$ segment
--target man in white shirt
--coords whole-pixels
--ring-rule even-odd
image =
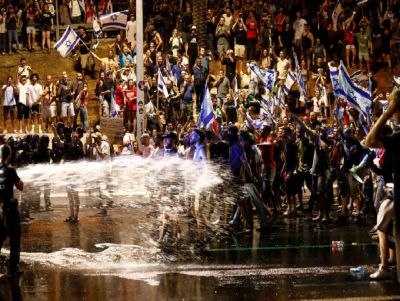
[[[126,38],[129,44],[131,50],[135,48],[136,46],[136,23],[135,16],[133,15],[131,15],[129,20],[126,25]]]
[[[12,132],[15,133],[14,121],[15,111],[16,101],[15,97],[15,93],[17,90],[17,88],[13,82],[13,79],[10,75],[7,79],[7,84],[3,85],[2,90],[4,94],[3,110],[4,124],[3,123],[4,128],[3,133],[6,134],[7,132],[7,123],[8,115],[10,115],[12,127]]]
[[[296,19],[293,24],[293,28],[295,36],[295,45],[296,47],[300,47],[301,45],[302,36],[304,28],[304,25],[308,23],[307,22],[305,19],[301,18],[301,13],[299,10],[296,14]]]
[[[31,106],[31,131],[32,135],[34,133],[35,125],[34,126],[35,121],[35,117],[36,117],[38,125],[38,130],[40,135],[42,133],[42,129],[41,108],[41,101],[43,94],[43,89],[42,85],[38,83],[39,78],[37,74],[35,73],[31,75],[31,83],[28,88]]]
[[[19,96],[18,103],[18,126],[20,130],[20,133],[27,133],[27,126],[29,117],[30,107],[30,98],[28,89],[29,87],[26,76],[20,76],[20,81],[18,85]],[[23,131],[22,126],[21,122],[23,118],[24,129]]]
[[[79,0],[72,0],[70,3],[70,10],[71,20],[73,24],[81,23],[81,5],[79,2]]]

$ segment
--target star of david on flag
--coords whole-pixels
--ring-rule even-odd
[[[67,57],[68,55],[74,48],[79,41],[80,39],[79,37],[73,29],[72,29],[69,25],[66,30],[60,39],[54,46],[55,49],[60,53],[63,58]]]
[[[126,26],[128,18],[129,13],[127,9],[124,11],[116,12],[100,16],[99,18],[102,26],[102,29],[109,28],[113,28],[126,29]]]

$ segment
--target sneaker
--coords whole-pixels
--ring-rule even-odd
[[[63,221],[65,222],[73,222],[73,217],[70,216]]]
[[[103,208],[96,214],[99,216],[107,216],[107,210],[104,208]]]
[[[45,211],[53,211],[55,210],[51,207],[53,206],[48,205],[50,206],[46,206]]]
[[[322,218],[322,216],[320,215],[316,216],[318,217],[312,218],[312,222],[320,222]]]
[[[391,271],[388,269],[384,267],[380,264],[378,270],[374,273],[370,275],[370,279],[380,280],[381,279],[385,279],[391,277]]]

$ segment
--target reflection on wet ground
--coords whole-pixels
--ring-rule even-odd
[[[116,208],[110,211],[110,215],[104,218],[96,217],[93,209],[82,209],[79,225],[62,222],[67,215],[67,210],[58,208],[53,212],[44,212],[32,214],[35,220],[23,225],[22,258],[25,272],[17,285],[5,279],[0,279],[0,300],[200,300],[291,300],[357,298],[351,300],[400,300],[400,287],[392,280],[371,283],[368,278],[369,273],[376,269],[378,261],[378,249],[367,233],[370,225],[349,225],[339,228],[329,225],[317,228],[305,217],[278,220],[267,234],[260,235],[259,231],[246,236],[225,233],[206,242],[201,250],[187,245],[180,245],[158,248],[156,229],[143,228],[142,220],[155,218],[138,208]],[[367,270],[364,274],[352,274],[348,269],[361,265]],[[332,241],[345,241],[344,249],[332,249]]]

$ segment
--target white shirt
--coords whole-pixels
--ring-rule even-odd
[[[12,85],[6,86],[8,85],[3,85],[4,97],[4,101],[3,105],[6,106],[12,106],[16,105],[16,102],[14,93],[14,89]]]
[[[314,97],[312,98],[313,104],[313,112],[317,113],[321,113],[321,103],[322,103],[321,99],[316,98],[318,97]]]
[[[37,83],[34,85],[30,84],[28,87],[28,91],[30,98],[30,103],[33,104],[39,104],[40,102],[40,97],[42,96],[43,92],[43,88],[41,84]]]
[[[96,161],[101,161],[105,160],[110,159],[110,146],[108,142],[104,141],[102,141],[100,147],[101,152],[106,155],[104,157],[103,159],[98,153],[95,147],[93,150],[94,154]]]
[[[21,83],[18,84],[19,94],[19,98],[18,102],[24,105],[29,106],[30,104],[28,94],[29,90],[29,85],[27,84],[22,85]]]
[[[289,64],[289,60],[285,59],[278,58],[277,66],[277,70],[279,74],[278,78],[281,79],[286,79],[287,74],[288,72]]]
[[[136,42],[136,20],[134,21],[128,21],[126,25],[126,38],[129,43]]]
[[[81,11],[80,6],[78,0],[73,0],[70,2],[71,12],[71,17],[80,17],[81,15]]]

